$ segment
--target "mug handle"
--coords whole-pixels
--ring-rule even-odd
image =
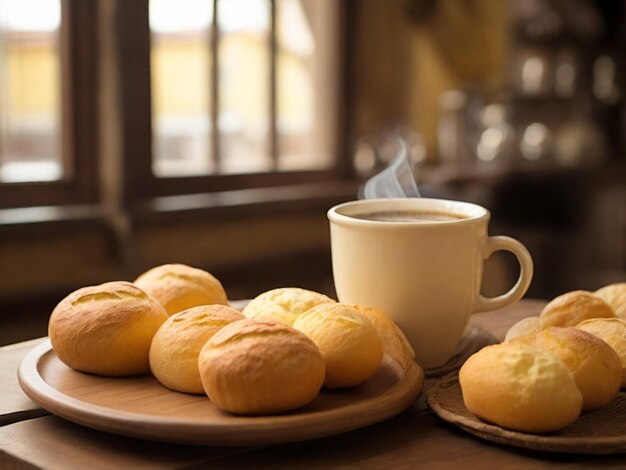
[[[529,286],[533,275],[533,262],[530,254],[524,245],[518,241],[510,237],[504,236],[496,236],[492,237],[488,237],[483,250],[483,258],[485,260],[495,252],[501,250],[508,251],[514,254],[520,265],[520,274],[518,279],[514,286],[507,292],[499,296],[491,298],[485,297],[479,294],[474,308],[474,312],[486,311],[498,309],[510,304],[522,298]]]

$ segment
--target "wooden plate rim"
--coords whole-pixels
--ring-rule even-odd
[[[144,439],[186,444],[221,445],[245,445],[295,442],[334,435],[374,424],[399,414],[411,405],[419,396],[422,391],[424,376],[419,364],[413,363],[406,368],[401,379],[388,389],[384,395],[326,410],[308,412],[304,415],[297,414],[256,417],[237,417],[239,426],[208,421],[200,422],[173,417],[151,416],[140,413],[121,411],[85,402],[61,392],[46,382],[40,373],[39,366],[48,354],[54,354],[50,340],[46,340],[27,354],[18,368],[18,382],[25,393],[38,405],[56,415],[78,424],[100,430]],[[335,415],[341,409],[341,422]]]
[[[442,419],[459,427],[467,432],[486,440],[518,447],[551,452],[557,452],[579,454],[589,453],[604,454],[626,452],[626,435],[620,436],[572,437],[553,435],[544,435],[525,433],[506,429],[474,418],[470,418],[453,412],[440,402],[440,395],[447,393],[447,389],[459,382],[457,371],[443,377],[432,386],[426,393],[426,400],[429,407]]]

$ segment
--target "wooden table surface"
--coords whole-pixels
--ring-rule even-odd
[[[234,448],[177,445],[149,442],[91,430],[55,417],[40,409],[25,396],[17,383],[16,370],[22,358],[43,338],[0,348],[0,468],[101,469],[244,468],[391,468],[475,468],[489,466],[495,469],[526,468],[626,468],[626,456],[589,456],[541,453],[508,447],[483,441],[441,420],[425,406],[424,395],[405,412],[389,420],[357,431],[318,440],[277,446]],[[511,324],[524,317],[538,314],[544,302],[525,300],[499,311],[473,315],[471,322],[484,328],[501,340]],[[425,382],[425,389],[432,385],[433,378]]]

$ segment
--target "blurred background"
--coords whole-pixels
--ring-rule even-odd
[[[547,299],[571,289],[593,290],[607,283],[626,280],[626,10],[622,0],[133,0],[0,0],[0,345],[46,334],[48,315],[60,299],[78,287],[119,279],[131,280],[146,269],[170,261],[205,268],[221,279],[231,299],[249,298],[271,288],[296,285],[334,295],[326,211],[331,205],[356,198],[360,185],[394,159],[399,138],[408,146],[421,195],[473,201],[492,211],[491,233],[512,235],[527,245],[535,260],[535,277],[527,296]],[[502,253],[491,257],[484,274],[483,292],[492,295],[506,290],[518,276],[516,262]]]

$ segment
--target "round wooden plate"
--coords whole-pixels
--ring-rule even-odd
[[[584,454],[606,454],[626,452],[626,393],[621,390],[615,399],[607,406],[598,410],[583,413],[577,421],[565,429],[558,432],[544,435],[530,434],[508,430],[482,421],[470,413],[464,405],[457,372],[442,378],[428,390],[426,397],[429,407],[441,418],[460,427],[466,431],[479,437],[494,442],[523,448],[553,452]]]
[[[403,411],[416,400],[422,390],[424,375],[419,366],[414,362],[405,369],[386,355],[377,374],[366,383],[358,387],[334,391],[323,389],[315,400],[307,406],[288,414],[257,417],[237,416],[221,411],[205,396],[183,394],[166,389],[151,376],[123,378],[106,378],[74,371],[62,363],[52,350],[50,342],[46,341],[31,351],[23,360],[18,371],[18,377],[21,387],[32,400],[48,411],[70,421],[96,429],[143,439],[177,443],[213,445],[254,445],[293,442],[333,435],[363,427],[392,417]]]

